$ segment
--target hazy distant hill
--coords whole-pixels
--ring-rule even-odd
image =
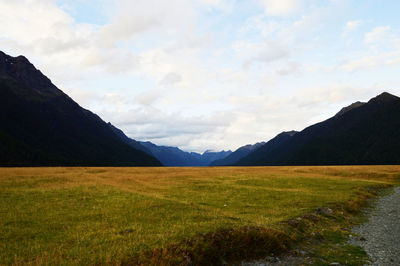
[[[35,166],[74,165],[97,166],[157,166],[161,165],[158,160],[144,152],[133,148],[122,141],[110,128],[107,124],[96,115],[80,106],[60,90],[45,76],[38,70],[23,56],[12,57],[0,52],[0,166]]]
[[[372,99],[366,103],[357,103],[343,109],[333,117],[327,120],[308,127],[274,149],[262,151],[262,147],[239,161],[238,165],[328,165],[371,164],[400,164],[400,98],[388,93],[384,93]]]
[[[205,165],[209,166],[213,161],[219,160],[225,158],[231,154],[232,154],[232,150],[216,152],[207,150],[202,154],[201,155],[201,159],[204,164]]]
[[[214,166],[226,166],[233,165],[239,161],[241,159],[260,147],[266,143],[264,142],[260,142],[252,145],[250,144],[246,145],[239,148],[228,156],[222,159],[216,160],[214,161],[209,165]]]

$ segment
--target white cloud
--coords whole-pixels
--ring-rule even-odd
[[[378,70],[390,66],[392,67],[398,64],[398,59],[400,55],[400,47],[399,42],[400,38],[396,35],[390,26],[378,26],[380,27],[375,27],[364,35],[364,43],[367,44],[367,49],[362,53],[358,51],[353,55],[349,54],[349,59],[344,60],[339,64],[338,69],[353,72],[363,70]]]
[[[231,11],[236,1],[237,0],[197,0],[195,1],[209,9],[218,9],[227,12]]]
[[[241,39],[233,43],[232,47],[239,57],[243,58],[243,64],[246,68],[256,63],[270,63],[297,56],[308,50],[312,50],[319,44],[318,37],[312,36],[327,21],[328,13],[323,9],[316,9],[311,12],[295,20],[273,20],[264,15],[259,15],[249,18],[244,25],[239,29]],[[260,36],[255,41],[253,35]],[[273,71],[275,72],[279,74],[279,71]]]
[[[289,61],[284,67],[278,69],[276,72],[280,75],[284,76],[292,74],[299,73],[300,71],[301,65],[298,63],[293,61]]]
[[[372,44],[384,41],[385,40],[390,36],[391,27],[389,26],[379,26],[381,27],[376,27],[371,30],[373,31],[371,31],[366,34],[364,39],[367,44]]]
[[[19,46],[28,47],[39,52],[53,53],[60,51],[74,49],[84,46],[85,40],[90,34],[92,29],[87,25],[74,25],[73,21],[69,15],[60,9],[51,1],[0,1],[0,37],[5,39],[14,40]]]
[[[400,64],[400,57],[395,58],[388,59],[384,62],[388,65],[395,65]]]
[[[259,0],[262,5],[263,5],[265,9],[265,13],[268,15],[275,16],[284,16],[291,15],[298,12],[302,8],[303,4],[303,0]]]
[[[111,48],[116,45],[120,41],[124,40],[128,40],[138,33],[151,29],[160,25],[161,23],[157,19],[157,17],[153,16],[139,15],[141,16],[133,16],[129,14],[120,14],[113,23],[105,26],[101,29],[100,33],[99,44],[105,48]]]
[[[372,55],[364,56],[360,58],[347,61],[339,65],[339,69],[341,69],[352,72],[362,70],[366,70],[377,69],[378,67],[391,66],[398,64],[400,62],[398,59],[400,55],[400,50],[396,51],[380,53],[376,55]]]
[[[289,51],[287,47],[275,40],[267,40],[263,42],[248,42],[238,41],[232,46],[239,55],[247,57],[244,63],[244,67],[248,67],[257,62],[264,63],[269,63],[285,58],[289,56]]]
[[[167,74],[159,81],[160,86],[161,85],[166,85],[164,86],[173,85],[180,82],[182,79],[182,78],[179,74],[171,72]]]
[[[366,56],[359,59],[351,60],[341,64],[340,68],[345,70],[348,71],[356,71],[361,70],[372,69],[376,68],[379,64],[380,58],[379,56]]]
[[[143,105],[150,105],[152,104],[164,94],[166,92],[164,92],[160,90],[155,90],[151,91],[147,91],[136,96],[135,99],[136,101]]]
[[[267,37],[277,31],[281,29],[281,25],[277,22],[275,21],[271,21],[267,20],[266,16],[263,14],[264,15],[260,15],[254,16],[248,19],[244,25],[239,29],[239,32],[244,35],[248,33],[253,31],[261,33],[263,37]]]
[[[357,20],[353,21],[348,21],[345,26],[344,29],[342,36],[343,38],[348,36],[348,35],[356,30],[362,25],[362,21],[360,20]]]

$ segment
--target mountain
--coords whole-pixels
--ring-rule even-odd
[[[187,152],[183,151],[176,147],[163,146],[159,146],[154,144],[150,142],[138,142],[146,148],[158,159],[166,166],[209,166],[212,161],[223,158],[229,155],[232,151],[227,151],[215,152],[207,151],[202,154],[197,153],[193,152]]]
[[[298,133],[297,131],[286,131],[288,132],[283,132],[279,134],[269,141],[262,145],[258,148],[251,152],[246,156],[245,156],[237,161],[234,165],[253,165],[255,161],[256,163],[255,165],[263,165],[257,163],[262,161],[265,156],[271,153],[276,150],[277,150],[285,143]]]
[[[12,57],[0,51],[0,114],[0,166],[161,166],[160,162],[155,158],[142,151],[133,148],[122,141],[99,116],[81,107],[68,96],[60,90],[45,76],[38,70],[24,56]]]
[[[112,130],[121,140],[129,145],[135,149],[138,150],[145,152],[145,153],[154,157],[154,156],[152,153],[152,152],[139,142],[126,136],[124,132],[110,123],[111,122],[107,122],[108,125]]]
[[[154,144],[150,142],[141,142],[139,143],[148,149],[148,150],[166,166],[199,166],[199,159],[191,153],[183,151],[176,147],[163,146],[159,146]]]
[[[151,142],[140,142],[140,144],[146,148],[152,154],[166,166],[198,166],[198,163],[196,159],[194,159],[191,153],[185,152],[176,147],[160,146],[156,145]]]
[[[219,152],[207,151],[202,154],[202,160],[204,163],[204,164],[208,166],[213,162],[217,160],[220,160],[225,158],[231,154],[232,154],[232,151],[228,150],[230,151],[221,151]]]
[[[239,161],[238,165],[346,165],[391,164],[400,164],[400,98],[385,92],[373,98],[366,103],[360,103],[351,105],[343,109],[335,116],[327,120],[308,127],[295,135],[274,149],[260,151],[262,147]]]
[[[359,107],[365,104],[366,103],[358,101],[348,106],[341,109],[335,116],[339,116],[351,110]]]
[[[211,163],[210,166],[226,166],[233,165],[241,159],[260,147],[266,143],[264,142],[260,142],[252,145],[250,144],[241,147],[226,157],[222,159],[216,160]]]

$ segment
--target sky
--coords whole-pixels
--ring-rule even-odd
[[[394,0],[174,0],[0,0],[0,50],[13,56],[24,55],[55,84],[83,107],[96,113],[104,120],[122,129],[128,136],[137,140],[150,141],[158,145],[176,146],[187,151],[226,150],[270,139],[282,131],[298,130],[331,117],[343,107],[357,101],[365,101],[385,91],[400,96],[400,20],[398,16],[400,1]]]

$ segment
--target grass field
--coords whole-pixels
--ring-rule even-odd
[[[0,168],[0,264],[116,264],[137,262],[138,256],[158,256],[162,259],[172,247],[181,248],[188,240],[215,234],[226,229],[251,228],[272,229],[276,232],[282,232],[282,222],[310,213],[318,207],[334,207],[350,202],[368,194],[373,187],[395,184],[400,178],[400,166],[342,166],[338,167],[227,167],[203,168]],[[257,239],[257,234],[250,231],[251,239]],[[196,251],[208,253],[204,246]],[[186,263],[177,259],[176,263]]]

